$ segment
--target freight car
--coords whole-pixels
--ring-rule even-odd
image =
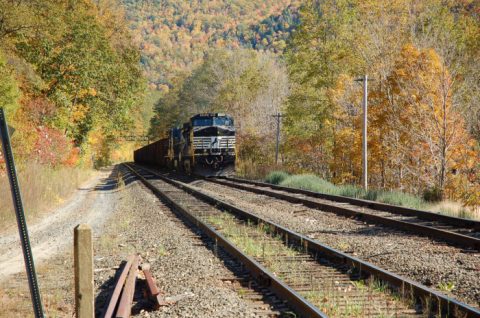
[[[142,164],[154,165],[162,168],[166,168],[184,172],[188,174],[194,173],[205,176],[229,175],[234,172],[236,155],[235,146],[236,141],[234,123],[233,118],[221,113],[208,113],[206,114],[199,114],[194,116],[180,128],[175,127],[169,130],[168,137],[157,141],[142,148],[135,150],[134,155],[135,162]]]

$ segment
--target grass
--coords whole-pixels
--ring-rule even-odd
[[[278,185],[290,176],[288,173],[281,171],[274,171],[270,173],[269,173],[266,178],[266,182]]]
[[[453,282],[448,282],[442,283],[442,282],[438,284],[438,289],[444,292],[448,292],[446,293],[452,292],[455,288],[455,286]]]
[[[373,279],[352,281],[350,285],[343,285],[336,276],[322,278],[313,274],[311,264],[307,261],[289,261],[285,259],[305,255],[302,248],[287,246],[282,238],[274,233],[271,228],[262,223],[258,224],[240,221],[230,214],[208,215],[205,220],[218,230],[237,247],[248,255],[254,258],[280,279],[287,281],[291,286],[306,286],[312,288],[307,291],[299,291],[300,294],[331,317],[364,317],[366,313],[373,314],[380,317],[395,317],[407,307],[412,307],[409,301],[400,297],[384,283]],[[371,299],[375,299],[374,304],[370,304]],[[357,297],[351,298],[353,292]]]
[[[389,191],[373,189],[366,191],[360,187],[352,185],[336,185],[312,174],[290,175],[281,171],[273,171],[266,176],[265,181],[269,183],[288,187],[301,189],[321,193],[363,199],[374,201],[416,209],[426,210],[442,214],[469,219],[480,219],[480,212],[471,211],[463,207],[459,203],[444,201],[437,203],[430,203],[421,198],[414,195],[397,191]]]
[[[85,181],[92,175],[93,171],[79,168],[65,167],[54,168],[36,163],[31,163],[17,170],[24,208],[26,214],[27,220],[37,219],[45,212],[60,205]],[[0,201],[0,225],[4,230],[12,228],[15,224],[15,213],[11,199],[9,182],[6,175],[0,172],[0,191],[2,198]]]

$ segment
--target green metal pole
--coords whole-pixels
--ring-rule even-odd
[[[32,253],[25,216],[21,196],[14,160],[13,153],[11,147],[10,138],[3,108],[0,108],[0,130],[3,152],[6,164],[7,171],[11,188],[11,192],[13,200],[23,253],[29,285],[34,312],[36,318],[44,318],[43,310],[38,283],[35,271],[34,261]]]

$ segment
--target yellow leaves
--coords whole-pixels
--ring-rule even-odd
[[[97,96],[97,92],[95,88],[89,88],[89,95],[92,96]]]
[[[82,89],[79,91],[77,97],[79,98],[83,98],[91,96],[94,97],[97,95],[97,90],[95,88],[91,87],[90,88]]]
[[[86,116],[89,110],[89,107],[86,105],[78,104],[72,107],[71,120],[73,122],[81,122]]]

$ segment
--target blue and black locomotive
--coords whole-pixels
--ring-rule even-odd
[[[194,116],[180,128],[176,127],[169,130],[168,137],[157,141],[142,148],[135,150],[134,155],[134,162],[152,165],[184,172],[188,174],[192,173],[205,176],[210,176],[229,175],[234,173],[236,153],[235,145],[236,141],[234,123],[233,118],[225,114],[219,113],[207,113],[205,114],[199,114]]]

